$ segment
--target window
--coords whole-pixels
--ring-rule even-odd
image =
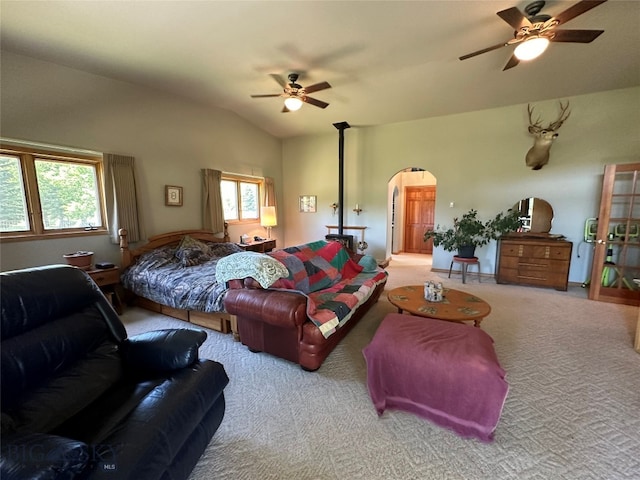
[[[21,148],[4,146],[0,151],[0,234],[2,238],[44,238],[52,236],[60,236],[99,231],[105,233],[104,204],[102,193],[102,158],[69,155],[55,152],[29,150]]]
[[[260,190],[261,180],[235,177],[223,175],[221,182],[221,192],[224,214],[224,220],[230,222],[256,222],[260,219],[259,208]]]

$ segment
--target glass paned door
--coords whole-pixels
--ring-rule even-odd
[[[640,305],[640,163],[608,165],[605,168],[597,232],[589,293],[589,299],[634,305]]]

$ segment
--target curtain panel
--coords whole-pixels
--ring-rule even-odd
[[[203,179],[202,202],[203,224],[203,228],[216,233],[224,231],[224,216],[221,193],[221,186],[222,172],[217,170],[209,169],[202,169]]]
[[[133,242],[140,241],[144,235],[137,196],[136,177],[134,165],[135,161],[134,157],[112,154],[104,154],[105,174],[105,194],[108,224],[112,243],[119,244],[118,232],[121,227],[128,231],[128,241]]]
[[[276,198],[274,182],[273,178],[265,177],[265,183],[264,181],[265,186],[264,205],[262,206],[276,206]]]

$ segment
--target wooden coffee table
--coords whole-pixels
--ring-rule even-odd
[[[440,302],[429,302],[424,297],[424,285],[410,285],[396,288],[388,292],[388,299],[390,303],[397,307],[399,313],[407,312],[413,315],[456,322],[474,321],[474,326],[479,327],[482,320],[492,311],[488,303],[476,296],[462,291],[448,288],[444,288],[444,300]]]

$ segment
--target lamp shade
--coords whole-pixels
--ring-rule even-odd
[[[261,225],[264,227],[270,227],[277,226],[277,222],[276,211],[275,206],[265,206],[261,208]]]
[[[514,55],[520,60],[531,60],[538,57],[540,55],[545,51],[549,44],[549,40],[544,37],[532,37],[519,44],[514,51]]]
[[[302,105],[303,101],[296,97],[289,97],[284,100],[284,103],[288,110],[292,111],[296,111],[300,109]]]

